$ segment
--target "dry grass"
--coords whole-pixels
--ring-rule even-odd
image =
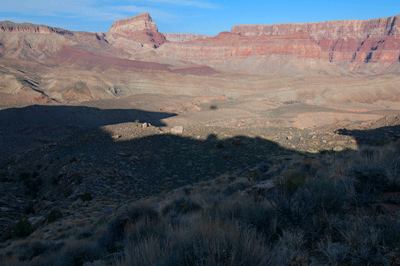
[[[374,212],[372,205],[377,195],[388,192],[400,192],[399,179],[400,159],[399,144],[376,148],[363,148],[358,151],[348,151],[336,154],[326,154],[317,159],[308,159],[293,161],[282,166],[279,175],[275,176],[275,188],[269,190],[266,197],[255,199],[242,192],[258,183],[246,175],[234,176],[227,174],[210,181],[184,187],[163,195],[138,201],[127,211],[116,214],[103,225],[81,228],[62,241],[42,241],[33,237],[3,245],[0,254],[1,265],[82,265],[86,261],[103,260],[120,266],[131,265],[331,265],[390,264],[389,255],[397,254],[395,248],[400,245],[400,222],[393,216]]]

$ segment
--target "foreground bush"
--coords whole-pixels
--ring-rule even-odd
[[[270,255],[266,252],[267,248],[260,237],[253,231],[244,229],[236,225],[216,222],[193,222],[186,227],[182,227],[166,230],[166,235],[162,238],[155,236],[151,236],[143,239],[138,243],[129,242],[125,250],[125,258],[119,265],[172,265],[176,266],[183,265],[270,265]]]
[[[12,237],[15,238],[13,239],[26,237],[33,233],[34,229],[33,230],[31,223],[26,219],[28,218],[21,218],[16,225],[12,232]]]
[[[78,241],[69,244],[65,247],[61,253],[59,258],[56,264],[58,266],[82,266],[86,262],[92,262],[101,258],[104,254],[103,250],[95,243],[89,242]]]

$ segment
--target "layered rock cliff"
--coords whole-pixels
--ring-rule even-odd
[[[166,38],[169,42],[176,42],[178,43],[185,42],[197,39],[204,39],[213,36],[210,36],[202,34],[197,34],[179,33],[163,33]]]
[[[198,39],[182,43],[165,43],[157,52],[160,56],[167,57],[172,57],[215,68],[220,71],[226,71],[230,72],[243,71],[261,74],[283,74],[281,70],[281,66],[287,64],[296,64],[302,68],[309,68],[306,63],[300,61],[319,60],[329,61],[327,55],[321,51],[321,49],[315,41],[302,30],[293,34],[276,36],[246,36],[235,33],[223,32],[214,37],[203,39]],[[267,66],[273,64],[273,67]],[[296,61],[295,63],[288,61]]]
[[[0,33],[31,33],[52,34],[69,35],[73,35],[75,34],[71,31],[66,30],[58,28],[51,27],[43,25],[36,25],[28,23],[15,23],[8,21],[3,21],[1,22],[0,23]]]
[[[274,36],[292,34],[301,30],[308,34],[328,57],[331,62],[343,65],[350,71],[361,70],[368,68],[371,70],[381,68],[377,72],[387,69],[390,65],[399,60],[400,54],[400,15],[392,17],[368,20],[363,21],[357,20],[352,20],[332,21],[312,23],[299,23],[264,25],[239,25],[232,27],[231,32],[247,36]]]
[[[160,32],[148,13],[144,13],[131,18],[116,20],[106,34],[100,33],[76,32],[40,25],[24,23],[0,22],[0,57],[38,61],[51,57],[71,46],[77,49],[129,59],[166,64],[175,67],[198,65],[205,65],[223,72],[244,71],[259,74],[290,74],[308,71],[335,74],[347,74],[352,71],[360,73],[399,73],[400,55],[400,16],[362,21],[355,20],[332,21],[313,23],[301,23],[262,25],[239,25],[232,27],[231,32],[223,32],[214,37],[209,37],[199,34],[166,34],[170,41]]]
[[[149,13],[144,13],[133,17],[117,20],[113,23],[106,35],[106,39],[116,47],[121,48],[127,51],[136,51],[142,47],[153,48],[157,48],[166,42],[167,42],[163,34],[159,33],[156,24],[152,20]]]
[[[128,54],[111,46],[105,39],[103,33],[77,32],[41,25],[37,25],[26,23],[15,23],[8,21],[0,22],[0,57],[5,57],[9,58],[35,61],[39,61],[50,57],[61,51],[64,47],[77,46],[84,50],[94,51],[121,56]]]

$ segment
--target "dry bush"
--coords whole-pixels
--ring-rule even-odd
[[[343,180],[337,180],[331,179],[327,177],[315,177],[317,178],[312,178],[306,181],[305,187],[310,193],[311,200],[315,205],[315,211],[319,211],[323,210],[329,213],[341,213],[344,209],[346,201],[349,199],[349,195],[346,193],[346,189],[345,184]]]
[[[277,215],[275,210],[266,202],[255,202],[248,200],[244,200],[236,202],[226,201],[216,205],[210,205],[205,208],[202,215],[208,220],[215,221],[222,221],[238,223],[246,228],[255,228],[260,233],[261,233],[268,239],[274,238],[277,230]]]
[[[272,251],[272,257],[273,265],[312,265],[312,262],[307,253],[305,245],[306,241],[305,234],[303,230],[299,228],[294,228],[292,229],[284,230],[278,240],[275,247]]]
[[[120,261],[119,265],[226,265],[269,265],[270,263],[268,250],[264,243],[263,239],[257,235],[254,231],[243,228],[232,223],[217,221],[209,222],[202,220],[200,215],[197,215],[191,223],[186,226],[182,226],[175,228],[170,227],[162,238],[156,236],[142,239],[139,243],[133,242],[129,242],[125,250],[125,258]]]
[[[169,204],[164,207],[161,214],[165,215],[169,214],[173,216],[177,216],[181,214],[186,214],[190,212],[198,210],[202,208],[201,205],[189,197],[182,197],[173,201]]]
[[[91,241],[70,241],[66,246],[60,253],[59,258],[56,263],[57,266],[82,266],[86,262],[92,262],[101,259],[104,255],[104,251],[98,244]]]
[[[374,225],[373,221],[367,218],[351,217],[346,221],[344,220],[343,226],[339,230],[343,240],[349,251],[348,255],[350,260],[355,264],[365,264],[369,262],[374,261],[377,263],[383,263],[384,259],[380,252],[380,248],[379,244],[381,236],[380,235],[380,230]]]

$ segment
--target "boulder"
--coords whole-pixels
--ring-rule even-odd
[[[171,133],[174,134],[182,134],[183,132],[183,128],[184,130],[183,126],[175,126],[171,129]]]

